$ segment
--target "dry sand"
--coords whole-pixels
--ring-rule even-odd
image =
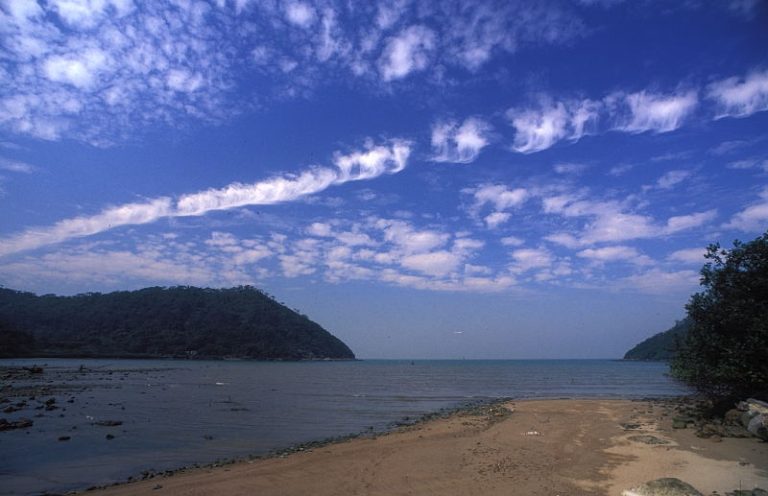
[[[177,474],[90,492],[95,495],[284,495],[485,495],[620,495],[622,490],[659,477],[677,477],[691,484],[704,494],[760,487],[768,490],[768,444],[755,439],[699,439],[690,429],[672,430],[670,408],[658,402],[617,400],[548,400],[511,402],[504,406],[514,412],[500,420],[492,415],[458,414],[370,439],[361,438],[279,458],[246,461],[222,467],[184,471]],[[648,445],[631,437],[651,435],[669,444]]]

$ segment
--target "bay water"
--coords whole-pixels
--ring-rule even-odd
[[[25,399],[27,405],[19,411],[0,415],[11,421],[24,417],[35,421],[31,428],[0,432],[0,494],[35,494],[75,490],[122,481],[148,470],[162,471],[234,457],[265,454],[300,443],[356,433],[385,431],[400,422],[409,421],[438,410],[457,407],[469,402],[507,398],[632,398],[676,396],[690,392],[667,376],[668,367],[666,363],[605,360],[389,360],[288,362],[64,359],[0,360],[0,367],[44,367],[41,377],[18,377],[4,387],[6,392],[23,388],[38,392],[36,398],[10,398],[14,402]],[[48,410],[42,406],[53,397],[55,408]]]

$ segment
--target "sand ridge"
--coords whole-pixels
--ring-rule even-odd
[[[502,419],[461,413],[398,430],[375,438],[360,438],[278,458],[245,461],[222,467],[186,470],[175,475],[111,487],[89,493],[117,496],[146,494],[178,496],[215,495],[397,495],[619,495],[623,489],[660,477],[680,477],[707,494],[757,486],[768,488],[768,444],[754,439],[724,439],[720,442],[695,437],[690,430],[672,430],[670,410],[660,402],[619,400],[539,400],[510,402],[504,406],[514,412]],[[630,439],[648,435],[666,444],[652,444]]]

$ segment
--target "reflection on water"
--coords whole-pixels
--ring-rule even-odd
[[[26,397],[27,405],[16,412],[1,415],[7,419],[30,418],[35,421],[33,428],[0,432],[0,494],[22,494],[78,489],[119,481],[148,469],[163,470],[230,457],[260,454],[302,442],[369,430],[384,430],[403,417],[413,418],[441,408],[457,406],[467,401],[496,398],[619,397],[670,396],[687,392],[665,376],[667,364],[600,360],[554,361],[429,361],[289,362],[40,359],[36,360],[0,360],[0,366],[45,364],[45,373],[38,379],[12,379],[13,388],[46,386],[50,391],[31,400]],[[115,427],[94,425],[103,419],[123,422]],[[37,408],[54,397],[56,409]]]

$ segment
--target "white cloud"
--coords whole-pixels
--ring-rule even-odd
[[[312,6],[304,2],[289,2],[286,6],[286,19],[291,23],[306,29],[310,27],[315,21],[316,17],[316,13]]]
[[[613,95],[608,97],[610,107],[615,101],[629,108],[629,115],[623,122],[619,122],[615,129],[631,133],[640,133],[649,131],[657,133],[663,133],[672,131],[681,127],[685,119],[689,117],[698,104],[697,91],[691,91],[670,95],[651,94],[645,91],[624,95]]]
[[[645,272],[626,277],[617,281],[614,285],[621,289],[625,289],[652,294],[689,293],[695,289],[699,282],[699,277],[698,273],[692,270],[687,270],[668,272],[655,268]]]
[[[456,271],[462,260],[460,256],[454,253],[443,250],[441,251],[409,255],[403,258],[401,262],[403,267],[423,273],[427,275],[436,276],[440,277]]]
[[[685,249],[674,251],[666,257],[670,261],[688,264],[694,264],[703,265],[705,262],[704,253],[705,255],[705,250],[701,248],[693,248],[689,249]]]
[[[79,54],[75,57],[54,56],[47,59],[43,65],[44,74],[50,81],[70,84],[80,89],[90,89],[95,85],[99,72],[107,65],[107,57],[103,51],[96,49],[91,49],[82,54]]]
[[[269,205],[293,200],[322,191],[333,185],[338,185],[350,181],[372,179],[382,174],[396,173],[405,167],[410,153],[410,144],[402,140],[392,140],[388,146],[375,146],[368,141],[365,150],[344,154],[336,154],[334,158],[336,169],[316,167],[297,174],[288,174],[252,184],[233,183],[224,188],[214,189],[183,195],[175,203],[169,198],[160,198],[141,203],[134,203],[108,208],[93,216],[83,216],[61,221],[50,227],[36,228],[0,240],[0,256],[64,241],[68,239],[96,234],[116,227],[149,223],[165,217],[198,216],[212,211],[229,209],[250,205]]]
[[[382,79],[386,82],[404,78],[412,72],[425,69],[430,59],[430,53],[435,47],[435,33],[427,27],[416,25],[408,28],[399,33],[398,36],[390,38],[379,61],[379,69]]]
[[[516,131],[512,149],[521,153],[531,153],[541,151],[551,147],[557,142],[563,140],[577,141],[597,125],[599,103],[588,100],[561,102],[553,103],[549,98],[541,97],[538,107],[525,109],[514,108],[507,111],[507,117]]]
[[[642,254],[632,247],[623,246],[610,246],[599,248],[592,248],[583,250],[577,253],[577,256],[601,263],[612,262],[623,262],[638,265],[646,265],[651,263],[649,258]]]
[[[397,220],[380,219],[375,222],[375,226],[383,232],[386,241],[395,245],[398,250],[406,254],[423,253],[428,252],[445,245],[448,241],[450,237],[446,234],[435,230],[420,230],[416,229],[408,222]]]
[[[474,197],[474,209],[481,209],[484,205],[490,204],[498,211],[504,210],[522,205],[529,197],[529,192],[523,188],[508,189],[505,185],[487,184],[479,187],[473,190],[465,190],[472,193]]]
[[[333,236],[332,228],[330,224],[318,222],[313,222],[307,229],[307,233],[314,236],[325,237],[329,237]]]
[[[488,215],[483,219],[489,229],[494,229],[502,224],[507,222],[511,216],[511,214],[504,212],[495,212]]]
[[[478,157],[483,148],[489,144],[488,135],[491,130],[491,126],[483,120],[475,118],[468,118],[459,126],[456,121],[439,122],[432,127],[431,143],[433,150],[432,162],[471,163]]]
[[[664,174],[657,182],[657,187],[661,189],[670,189],[679,183],[690,177],[692,173],[690,171],[682,170],[672,170]]]
[[[533,269],[548,268],[553,265],[555,260],[551,252],[543,248],[524,248],[515,250],[510,254],[514,262],[512,269],[513,272],[520,273],[528,271]]]
[[[717,215],[717,211],[713,209],[708,211],[700,212],[687,215],[677,216],[670,217],[667,221],[665,232],[668,233],[674,233],[703,225],[713,220]]]
[[[564,195],[544,197],[542,202],[544,213],[561,215],[567,218],[579,218],[584,217],[589,219],[580,229],[569,232],[557,232],[544,237],[549,241],[573,249],[600,243],[616,243],[636,239],[643,239],[660,237],[702,225],[714,219],[717,214],[716,210],[712,210],[685,215],[671,217],[662,225],[649,216],[629,211],[624,204],[612,201],[599,201],[585,200],[579,195]]]
[[[756,168],[762,169],[763,171],[768,172],[768,160],[760,159],[745,159],[728,163],[727,166],[730,169],[742,170]]]
[[[571,174],[576,175],[581,173],[585,171],[589,166],[585,164],[573,163],[557,163],[553,168],[556,173],[561,174]]]
[[[768,110],[768,70],[761,72],[752,72],[743,78],[731,77],[712,84],[708,87],[708,97],[717,103],[717,118],[728,117],[746,117],[757,112]]]
[[[11,172],[24,173],[28,174],[33,172],[37,169],[35,167],[27,163],[19,161],[0,158],[0,170]]]
[[[513,236],[508,236],[500,239],[502,245],[507,246],[520,246],[526,243],[525,242],[525,241],[520,238]]]
[[[768,225],[768,188],[764,188],[760,195],[760,200],[749,205],[739,212],[732,216],[731,220],[723,227],[748,232],[764,232]]]

